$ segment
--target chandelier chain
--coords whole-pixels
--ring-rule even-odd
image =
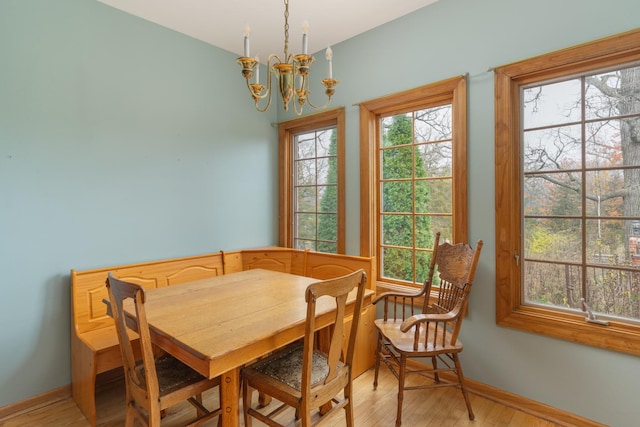
[[[289,13],[289,2],[288,0],[284,0],[285,8],[284,16],[285,20],[285,37],[284,48],[284,52],[285,62],[288,55],[289,32],[289,25],[288,21]]]

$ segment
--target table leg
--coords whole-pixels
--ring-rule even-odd
[[[221,394],[221,400],[220,404],[222,409],[222,427],[235,427],[239,426],[239,401],[240,395],[239,391],[240,387],[240,367],[222,374],[221,379]]]

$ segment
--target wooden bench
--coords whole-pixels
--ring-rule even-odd
[[[140,284],[149,289],[183,283],[224,274],[256,268],[260,268],[313,277],[321,280],[339,276],[355,271],[360,268],[364,269],[368,276],[367,286],[374,290],[375,264],[373,258],[331,254],[276,247],[216,253],[198,256],[111,267],[82,271],[71,270],[71,306],[72,310],[71,353],[72,397],[92,426],[96,425],[97,419],[95,397],[97,377],[122,366],[122,362],[113,319],[107,315],[106,306],[102,301],[108,296],[105,284],[107,273],[111,271],[118,278]],[[362,373],[373,364],[375,351],[375,308],[371,306],[362,311],[361,330],[358,336],[358,348],[354,362],[354,375]],[[130,339],[138,340],[133,332]]]

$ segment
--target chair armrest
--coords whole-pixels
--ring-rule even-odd
[[[413,327],[421,323],[438,322],[449,322],[456,319],[460,315],[458,310],[440,314],[420,314],[414,315],[408,318],[401,323],[400,329],[402,332],[406,332]]]

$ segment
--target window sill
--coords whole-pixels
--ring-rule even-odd
[[[568,313],[561,313],[543,308],[522,306],[513,310],[502,318],[498,317],[495,322],[499,325],[583,344],[640,356],[640,335],[638,326],[626,324],[622,322],[612,321],[606,326],[587,322],[584,316]]]

